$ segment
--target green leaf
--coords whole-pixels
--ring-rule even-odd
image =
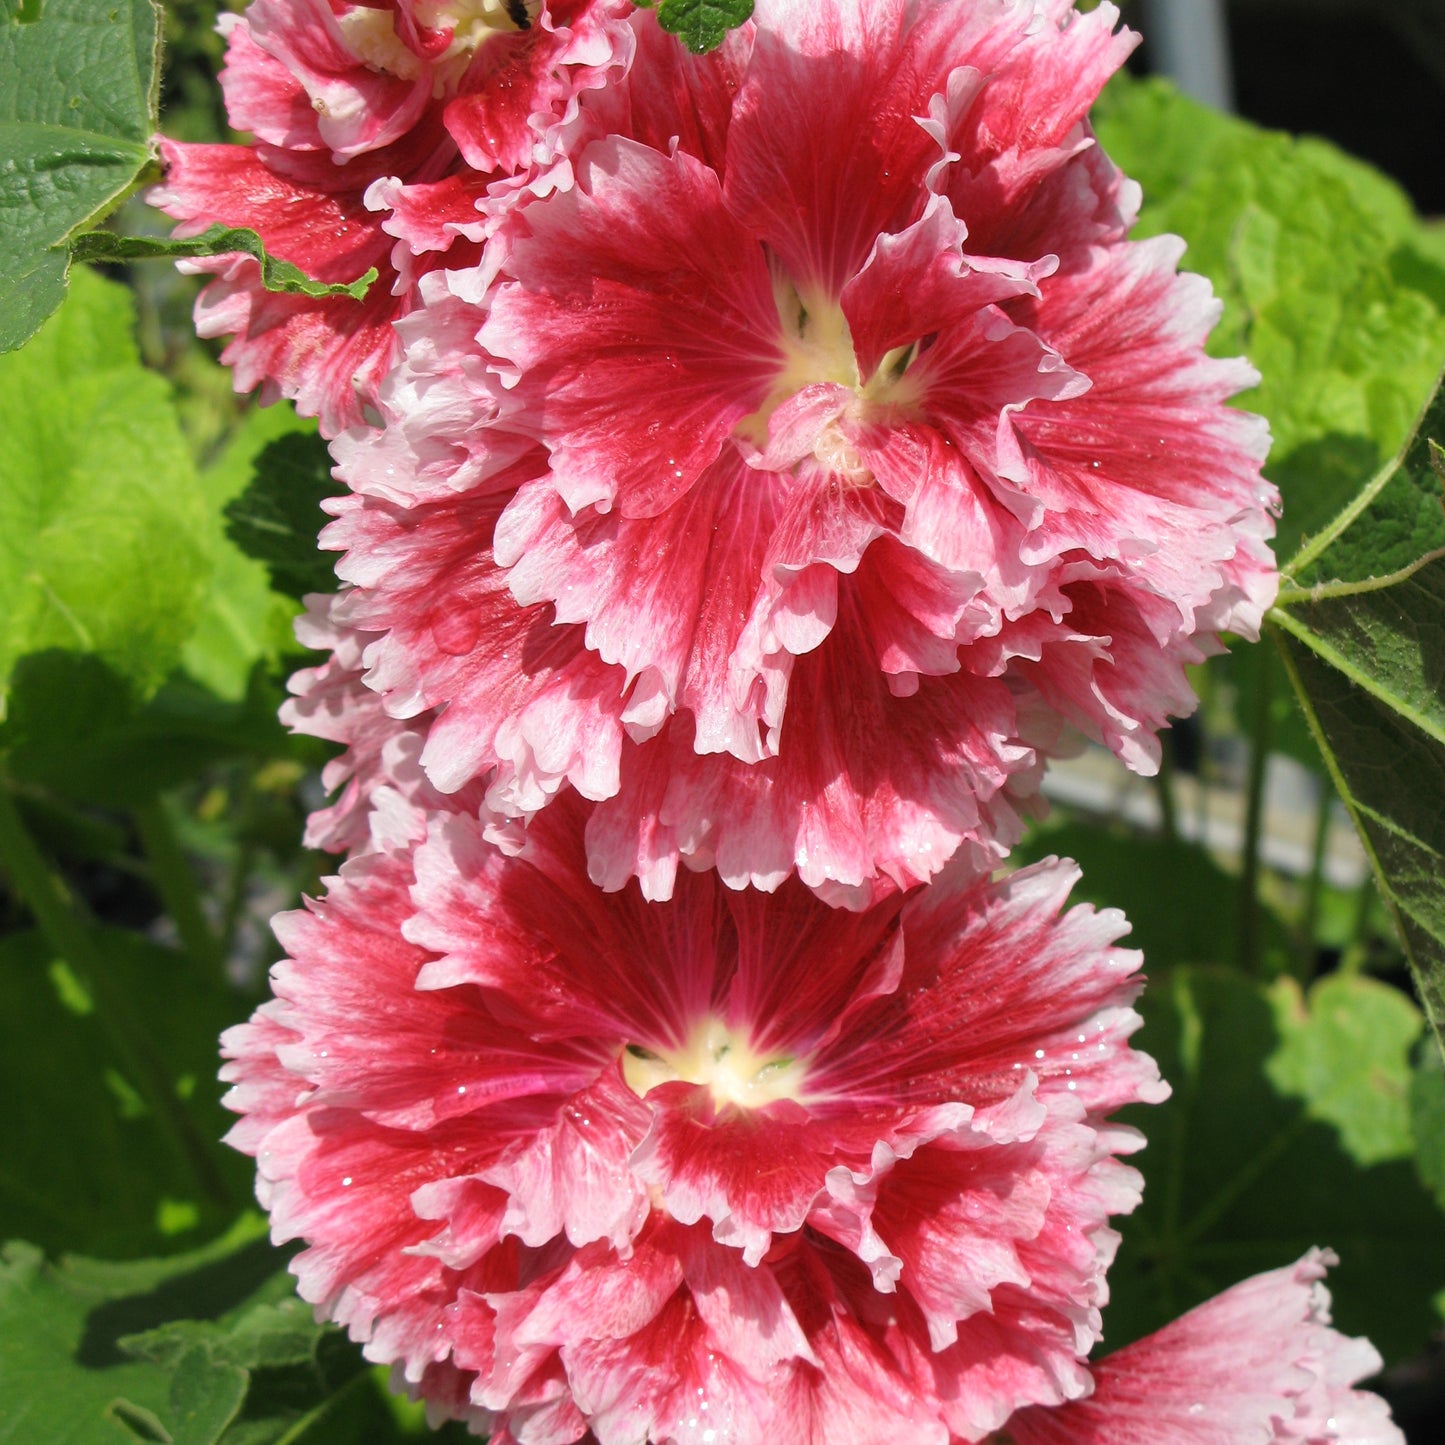
[[[1135,835],[1112,826],[1077,823],[1032,828],[1016,852],[1022,864],[1054,853],[1077,860],[1083,872],[1075,891],[1079,900],[1122,908],[1131,925],[1128,945],[1142,949],[1151,972],[1182,963],[1216,963],[1233,958],[1237,948],[1238,879],[1225,871],[1202,846],[1185,841]],[[1265,949],[1281,957],[1288,956],[1289,937],[1276,916],[1264,911]],[[1186,891],[1177,886],[1181,877],[1190,880]]]
[[[358,280],[347,283],[327,283],[314,280],[291,262],[269,255],[259,234],[250,228],[227,228],[217,223],[193,238],[166,238],[118,235],[105,231],[91,231],[76,237],[71,244],[71,254],[74,260],[98,263],[116,263],[139,259],[170,259],[238,254],[250,255],[260,263],[261,280],[266,290],[276,293],[320,297],[345,296],[362,301],[380,273],[372,266]]]
[[[1301,1100],[1308,1116],[1336,1127],[1344,1151],[1362,1167],[1411,1156],[1414,1148],[1410,1114],[1411,1053],[1424,1025],[1418,1009],[1397,989],[1368,977],[1336,974],[1317,981],[1305,995],[1293,979],[1280,978],[1268,990],[1281,1043],[1264,1067],[1268,1078],[1282,1096]]]
[[[1422,1183],[1429,1189],[1441,1207],[1445,1210],[1445,1075],[1441,1071],[1439,1058],[1434,1049],[1422,1049],[1411,1079],[1409,1099],[1411,1125],[1417,1170]]]
[[[101,216],[122,197],[152,157],[150,138],[156,127],[160,12],[151,0],[46,0],[36,20],[33,11],[0,20],[0,157],[0,347],[4,352],[24,343],[64,298],[69,257],[57,247],[80,226]]]
[[[78,803],[130,809],[196,777],[204,768],[239,756],[262,759],[293,756],[298,748],[277,720],[280,692],[256,679],[239,702],[222,701],[197,685],[175,679],[142,705],[129,685],[97,657],[52,650],[23,657],[14,670],[7,717],[0,727],[0,749],[5,755],[7,772],[14,781]]]
[[[298,609],[293,601],[272,586],[267,567],[243,551],[229,535],[222,518],[223,510],[244,491],[252,479],[259,454],[271,443],[286,436],[314,436],[315,424],[298,418],[289,404],[251,410],[221,457],[200,476],[207,507],[207,540],[216,568],[201,608],[199,621],[181,656],[187,673],[219,696],[233,702],[245,696],[253,668],[258,664],[274,669],[283,655],[295,649],[291,625]],[[310,550],[313,558],[316,552],[314,533]]]
[[[129,1355],[172,1369],[179,1367],[184,1358],[199,1351],[218,1362],[247,1370],[314,1364],[319,1341],[330,1327],[316,1322],[313,1309],[295,1296],[289,1275],[277,1274],[262,1297],[253,1299],[220,1321],[190,1319],[169,1321],[152,1330],[125,1337],[120,1344]]]
[[[173,1373],[167,1398],[165,1422],[172,1445],[216,1445],[240,1411],[249,1389],[250,1377],[246,1369],[218,1362],[203,1348],[195,1348],[185,1353]]]
[[[704,55],[720,46],[729,31],[740,26],[749,19],[753,11],[753,0],[662,0],[657,8],[660,27],[678,36],[689,51]]]
[[[1299,585],[1285,588],[1270,618],[1301,704],[1337,786],[1361,834],[1405,947],[1425,1008],[1439,1036],[1445,1028],[1445,556],[1445,525],[1440,478],[1432,465],[1431,439],[1445,439],[1445,386],[1442,381],[1397,460],[1369,484],[1340,516],[1302,551],[1288,569]]]
[[[1396,1158],[1364,1166],[1350,1155],[1371,1108],[1398,1122],[1393,1084],[1354,1114],[1316,1070],[1321,1054],[1339,1056],[1344,1031],[1334,1015],[1349,984],[1315,994],[1302,1020],[1284,984],[1267,989],[1227,970],[1178,968],[1153,983],[1140,1002],[1146,1021],[1135,1042],[1154,1056],[1176,1092],[1164,1105],[1125,1111],[1150,1141],[1135,1162],[1145,1175],[1144,1203],[1122,1224],[1123,1246],[1109,1277],[1111,1301],[1104,1319],[1110,1349],[1160,1327],[1189,1307],[1256,1272],[1287,1265],[1315,1245],[1333,1247],[1342,1261],[1330,1275],[1336,1325],[1347,1334],[1368,1334],[1389,1360],[1417,1350],[1438,1324],[1430,1298],[1445,1282],[1445,1218],[1421,1184],[1409,1159]],[[1398,1019],[1393,1043],[1369,1046],[1391,1079],[1398,1079]],[[1281,1004],[1289,1005],[1290,1027],[1280,1033]]]
[[[1126,77],[1111,85],[1094,115],[1101,138],[1115,160],[1143,185],[1145,200],[1137,235],[1177,232],[1190,243],[1184,266],[1208,275],[1226,307],[1209,345],[1215,355],[1246,353],[1264,375],[1260,386],[1238,402],[1269,417],[1275,443],[1266,469],[1285,497],[1278,548],[1288,556],[1301,536],[1330,517],[1401,440],[1445,353],[1445,275],[1431,267],[1427,234],[1401,191],[1378,172],[1321,141],[1297,139],[1218,114],[1185,98],[1164,81],[1136,82]]]
[[[248,1214],[214,1243],[184,1256],[119,1263],[70,1256],[50,1265],[31,1243],[11,1243],[0,1254],[0,1445],[121,1445],[143,1439],[178,1445],[298,1445],[390,1445],[417,1432],[402,1430],[374,1371],[335,1326],[317,1324],[281,1266],[284,1257],[264,1242],[265,1221]],[[461,1430],[444,1430],[432,1439],[465,1440]]]
[[[317,550],[317,534],[328,519],[319,506],[339,490],[331,475],[332,460],[324,442],[314,431],[290,431],[265,445],[255,457],[251,483],[225,510],[228,534],[243,553],[265,564],[275,590],[297,599],[311,592],[332,592],[337,587],[332,554]]]
[[[148,1419],[162,1425],[173,1409],[171,1379],[155,1365],[127,1358],[119,1346],[119,1337],[184,1312],[211,1317],[249,1295],[276,1270],[276,1256],[257,1237],[260,1225],[253,1215],[212,1245],[186,1256],[119,1265],[71,1257],[50,1265],[32,1244],[11,1243],[0,1254],[0,1441],[7,1445],[121,1445],[138,1437],[124,1422]]]
[[[196,617],[209,562],[196,539],[204,515],[195,472],[164,380],[140,367],[132,334],[133,309],[125,289],[82,271],[75,275],[72,297],[23,352],[0,357],[0,698],[19,657],[51,647],[95,654],[142,694],[152,690],[173,669]]]
[[[81,982],[37,933],[21,933],[0,940],[0,977],[5,978],[6,1006],[0,1013],[0,1096],[25,1102],[0,1134],[0,1237],[24,1235],[50,1250],[69,1248],[116,1255],[161,1252],[196,1238],[195,1228],[216,1228],[230,1218],[249,1190],[250,1164],[223,1150],[230,1199],[202,1197],[193,1175],[170,1147],[167,1136],[146,1109]],[[229,1125],[216,1080],[216,1035],[243,1011],[237,1000],[211,987],[187,959],[124,929],[100,929],[92,935],[112,985],[124,990],[134,1012],[148,1024],[147,1046],[204,1137],[215,1139]],[[192,1226],[178,1235],[170,1233],[177,1221]]]

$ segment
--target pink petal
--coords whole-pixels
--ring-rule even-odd
[[[1351,1445],[1403,1445],[1404,1435],[1390,1422],[1388,1406],[1376,1396],[1351,1388],[1356,1381],[1380,1368],[1379,1357],[1366,1342],[1348,1339],[1329,1328],[1328,1294],[1319,1282],[1331,1257],[1314,1250],[1295,1266],[1256,1276],[1197,1307],[1158,1332],[1105,1358],[1096,1368],[1093,1395],[1059,1410],[1025,1410],[1008,1423],[1009,1434],[1020,1445],[1233,1445],[1284,1445],[1284,1441],[1347,1442]]]

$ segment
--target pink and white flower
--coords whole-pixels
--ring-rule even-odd
[[[1332,1255],[1315,1249],[1293,1266],[1259,1275],[1223,1292],[1154,1334],[1104,1358],[1096,1367],[1093,1395],[1057,1409],[1024,1409],[1010,1421],[1003,1440],[1016,1445],[1289,1445],[1405,1445],[1383,1399],[1352,1386],[1381,1369],[1380,1357],[1367,1340],[1347,1338],[1330,1327],[1329,1294],[1321,1282]]]
[[[199,334],[234,338],[223,354],[239,391],[261,388],[263,402],[287,396],[329,436],[362,420],[397,353],[391,324],[418,304],[417,281],[432,268],[476,264],[487,225],[477,206],[490,184],[529,171],[548,136],[569,118],[579,89],[600,84],[609,69],[628,60],[627,0],[333,0],[253,0],[244,16],[224,15],[219,25],[229,44],[222,79],[231,125],[256,136],[251,146],[188,144],[161,139],[168,177],[150,199],[181,223],[177,235],[195,235],[216,223],[257,230],[269,251],[327,283],[351,282],[373,266],[380,274],[364,301],[272,294],[262,288],[256,261],[238,255],[184,264],[217,277],[196,303]]]
[[[306,611],[296,620],[295,631],[301,645],[330,654],[321,665],[297,671],[288,682],[291,695],[280,708],[280,720],[295,731],[342,745],[343,751],[322,767],[321,784],[337,796],[329,806],[310,813],[303,841],[307,847],[354,854],[422,842],[430,811],[463,808],[478,814],[483,808],[481,791],[474,787],[453,795],[440,795],[419,763],[430,715],[400,722],[386,713],[377,694],[362,683],[362,654],[371,637],[338,626],[333,619],[336,598],[314,593],[306,598]]]
[[[301,1293],[436,1405],[518,1442],[681,1440],[889,1440],[982,1440],[1023,1404],[1053,1405],[1085,1394],[1116,1237],[1107,1220],[1137,1203],[1139,1176],[1119,1160],[1141,1141],[1107,1116],[1124,1104],[1164,1096],[1153,1062],[1129,1048],[1138,955],[1111,946],[1125,925],[1117,912],[1061,911],[1075,870],[1052,860],[993,885],[945,881],[861,913],[829,909],[794,880],[771,895],[727,890],[712,873],[684,875],[671,902],[646,904],[635,886],[604,896],[587,880],[579,803],[562,799],[532,824],[521,856],[502,856],[463,815],[435,819],[423,846],[351,860],[323,900],[278,924],[290,957],[272,972],[276,998],[225,1038],[237,1146],[258,1158],[258,1191],[278,1238],[308,1242],[294,1263]]]
[[[1018,815],[1060,719],[1102,739],[1137,770],[1157,765],[1157,728],[1194,705],[1183,668],[1216,648],[1221,629],[1252,636],[1275,588],[1265,424],[1224,404],[1255,375],[1202,349],[1219,308],[1202,278],[1177,275],[1177,240],[1127,241],[1138,197],[1093,141],[1086,109],[1133,44],[1108,3],[1083,16],[1064,0],[761,0],[755,21],[703,60],[689,57],[643,13],[632,17],[638,57],[624,78],[582,96],[567,138],[573,184],[511,196],[481,272],[436,278],[382,403],[383,433],[346,439],[341,472],[360,500],[327,544],[347,548],[348,619],[376,634],[367,677],[395,716],[445,706],[453,739],[468,735],[457,680],[505,670],[499,647],[456,597],[444,631],[477,637],[467,656],[426,642],[452,587],[458,492],[496,496],[473,548],[474,566],[616,673],[617,784],[564,775],[593,800],[593,873],[612,888],[634,873],[665,897],[679,860],[766,888],[795,870],[826,896],[862,905],[877,888],[924,881],[961,848],[984,870],[1018,837]],[[503,758],[431,738],[423,761],[443,790],[488,769],[499,808],[516,810]],[[370,537],[395,522],[387,566],[373,565]],[[470,343],[438,346],[469,323]]]

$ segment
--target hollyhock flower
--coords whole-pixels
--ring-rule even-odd
[[[490,596],[499,584],[618,673],[612,725],[624,734],[615,787],[570,779],[594,800],[593,875],[613,888],[635,872],[664,897],[680,860],[768,888],[794,870],[829,897],[862,905],[879,884],[924,881],[961,847],[984,869],[1018,836],[1018,812],[1061,718],[1102,739],[1137,770],[1157,765],[1157,728],[1194,704],[1183,668],[1215,648],[1220,629],[1253,635],[1275,588],[1264,423],[1224,405],[1255,373],[1202,349],[1219,309],[1203,279],[1176,273],[1181,242],[1126,240],[1138,196],[1093,141],[1086,109],[1133,44],[1108,3],[1082,15],[1062,0],[760,0],[755,19],[711,57],[692,59],[639,13],[636,63],[615,84],[583,96],[567,142],[575,184],[508,203],[483,278],[439,278],[383,405],[384,433],[344,439],[341,474],[360,499],[326,541],[351,550],[338,571],[357,588],[343,607],[351,624],[378,633],[367,676],[393,714],[446,706],[450,733],[429,738],[424,763],[443,790],[490,768],[497,806],[518,810],[505,765],[457,715],[477,679],[527,685],[456,582],[458,492],[488,495],[468,566]],[[386,568],[368,560],[381,536],[392,538]],[[468,324],[471,345],[437,345]]]
[[[160,143],[168,175],[150,200],[181,222],[177,235],[195,235],[215,223],[257,230],[270,251],[325,282],[350,282],[374,266],[380,275],[364,301],[273,294],[263,290],[256,261],[238,255],[185,264],[216,276],[197,302],[196,327],[202,335],[234,337],[223,355],[239,391],[261,387],[263,401],[289,396],[330,435],[359,421],[395,356],[391,323],[416,305],[416,280],[438,264],[475,264],[486,227],[476,205],[490,183],[531,167],[536,148],[569,116],[577,89],[599,84],[610,65],[625,63],[630,36],[617,18],[631,7],[617,0],[314,0],[253,0],[244,16],[222,15],[228,58],[221,77],[231,124],[257,137],[251,146]]]
[[[1296,1445],[1405,1445],[1382,1399],[1351,1386],[1381,1369],[1381,1359],[1367,1340],[1347,1338],[1330,1328],[1329,1295],[1320,1281],[1334,1256],[1314,1249],[1295,1265],[1257,1276],[1222,1293],[1151,1336],[1106,1357],[1095,1368],[1094,1394],[1058,1409],[1024,1409],[1010,1422],[998,1445]]]
[[[568,798],[533,822],[519,857],[502,856],[464,815],[436,817],[420,849],[375,852],[347,863],[323,900],[277,925],[290,957],[272,971],[276,998],[224,1039],[236,1146],[257,1156],[259,1194],[278,1238],[307,1241],[293,1265],[301,1293],[438,1408],[516,1442],[681,1440],[979,1441],[1023,1404],[1055,1404],[1084,1394],[1116,1237],[1106,1221],[1137,1203],[1139,1176],[1119,1160],[1141,1141],[1108,1114],[1166,1093],[1151,1060],[1129,1048],[1139,955],[1111,946],[1125,926],[1117,912],[1061,911],[1075,870],[1053,859],[992,885],[952,880],[860,913],[827,908],[794,879],[772,894],[728,891],[712,873],[684,875],[670,903],[646,904],[635,886],[606,896],[586,879],[580,803]]]
[[[292,695],[280,708],[280,720],[293,730],[343,745],[343,752],[325,765],[320,776],[325,789],[337,795],[331,804],[308,815],[304,846],[337,852],[360,853],[379,848],[403,847],[424,840],[429,811],[459,806],[481,814],[484,807],[480,790],[474,787],[450,798],[437,792],[419,763],[430,715],[402,722],[387,715],[377,694],[362,683],[362,652],[371,638],[338,626],[333,619],[335,597],[315,593],[306,598],[306,611],[296,620],[295,633],[303,646],[330,653],[323,664],[294,673],[288,685]],[[503,831],[499,819],[493,829]]]

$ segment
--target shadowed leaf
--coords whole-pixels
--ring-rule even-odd
[[[1292,680],[1332,775],[1359,829],[1400,932],[1422,999],[1438,1035],[1445,1026],[1445,554],[1445,524],[1439,476],[1432,465],[1431,441],[1445,438],[1445,388],[1437,387],[1400,455],[1285,569],[1293,581],[1270,616]]]

